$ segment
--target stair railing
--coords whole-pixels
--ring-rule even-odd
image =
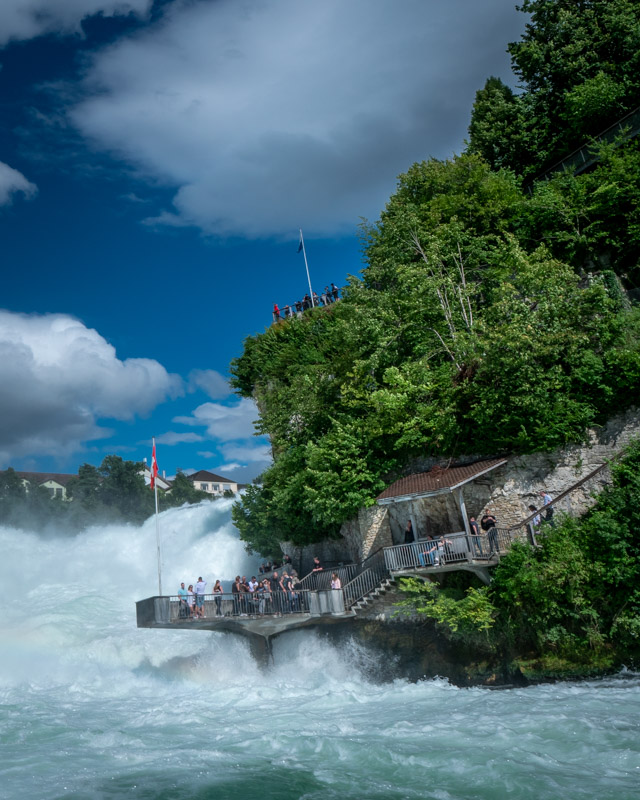
[[[384,548],[380,548],[358,565],[358,571],[349,583],[343,586],[343,592],[345,607],[347,610],[379,586],[384,579],[390,576],[385,560]]]

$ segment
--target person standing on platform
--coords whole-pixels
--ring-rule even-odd
[[[483,555],[482,544],[480,537],[480,527],[474,515],[469,518],[469,528],[471,532],[474,549],[472,552],[474,552],[478,555]]]
[[[269,581],[272,598],[272,605],[276,615],[281,615],[281,593],[282,591],[281,582],[277,571],[274,571]]]
[[[490,553],[492,553],[498,550],[498,545],[496,523],[496,518],[488,509],[481,519],[480,525],[483,531],[487,534],[489,543]]]
[[[207,582],[202,579],[204,578],[199,577],[195,587],[196,601],[197,614],[199,618],[204,618],[204,599]]]
[[[220,580],[216,580],[215,584],[212,591],[213,592],[216,610],[216,616],[222,616],[222,612],[221,608],[222,598],[224,591],[222,586]]]
[[[178,591],[179,605],[179,618],[190,618],[190,610],[188,604],[188,593],[185,586],[183,581]]]

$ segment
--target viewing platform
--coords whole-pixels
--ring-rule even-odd
[[[203,617],[195,616],[192,610],[182,604],[178,596],[159,596],[147,598],[136,603],[137,628],[161,628],[175,630],[225,631],[251,637],[259,636],[268,639],[287,631],[314,626],[331,624],[354,616],[354,612],[345,608],[343,590],[314,591],[306,590],[297,590],[290,592],[272,592],[263,597],[244,594],[240,595],[232,594],[204,595]]]
[[[423,578],[462,569],[474,572],[485,582],[489,582],[488,569],[499,562],[499,553],[495,548],[506,548],[507,541],[503,532],[498,532],[492,540],[488,536],[470,537],[464,533],[456,533],[438,540],[429,540],[382,548],[360,563],[310,573],[297,583],[293,590],[256,593],[204,595],[201,616],[177,596],[155,596],[136,602],[137,627],[184,630],[226,631],[251,638],[260,637],[267,640],[284,632],[308,627],[333,624],[355,618],[371,597],[384,593],[397,577],[419,576]],[[341,589],[330,589],[331,576],[335,573],[340,580]]]

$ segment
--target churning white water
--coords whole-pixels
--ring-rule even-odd
[[[520,690],[456,689],[443,680],[377,684],[369,677],[368,654],[356,645],[336,647],[316,632],[287,633],[274,643],[274,664],[263,670],[252,660],[246,641],[233,635],[200,631],[137,630],[134,601],[158,593],[154,519],[140,527],[118,526],[94,528],[74,537],[43,538],[27,532],[0,528],[0,584],[4,598],[0,629],[0,798],[46,800],[50,798],[282,799],[499,798],[596,798],[640,798],[640,678],[629,674],[601,682],[549,685]],[[164,591],[175,593],[181,580],[192,582],[201,574],[210,582],[256,571],[229,521],[230,500],[161,514]]]

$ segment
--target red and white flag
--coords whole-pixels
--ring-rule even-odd
[[[151,490],[155,488],[155,483],[158,476],[158,467],[156,457],[156,451],[155,438],[153,444],[151,466],[150,486]]]

